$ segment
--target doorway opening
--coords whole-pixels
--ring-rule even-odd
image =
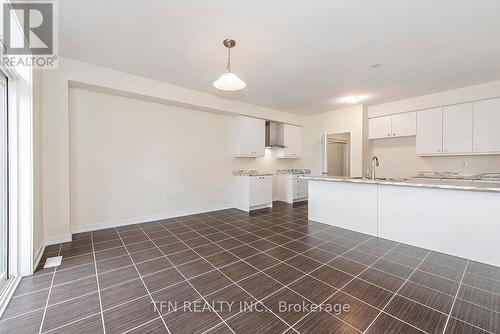
[[[331,176],[350,176],[350,133],[334,133],[330,134],[326,134],[325,147],[325,159],[324,174]]]

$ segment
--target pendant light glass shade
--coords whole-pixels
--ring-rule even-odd
[[[222,74],[220,78],[217,80],[213,82],[214,87],[221,90],[229,91],[233,91],[240,90],[246,87],[246,83],[240,79],[237,75],[231,72],[227,72],[223,74]]]
[[[237,75],[231,72],[231,55],[230,51],[236,44],[235,40],[229,39],[223,40],[223,44],[228,50],[228,57],[226,71],[219,79],[213,82],[214,87],[221,90],[228,91],[235,91],[240,90],[246,87],[246,83],[240,79]]]

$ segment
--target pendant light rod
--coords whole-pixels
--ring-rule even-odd
[[[232,39],[225,39],[222,44],[228,49],[227,60],[226,73],[222,74],[220,78],[213,83],[214,87],[221,90],[228,91],[234,91],[242,89],[246,86],[246,83],[239,78],[236,74],[232,73],[231,68],[231,49],[236,45],[236,41]]]
[[[226,39],[223,41],[223,45],[228,49],[228,57],[226,70],[227,72],[231,72],[231,47],[232,49],[235,45],[236,47],[236,41],[232,39]]]

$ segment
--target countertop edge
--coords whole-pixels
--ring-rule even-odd
[[[429,188],[446,189],[453,190],[472,191],[491,192],[500,193],[500,187],[496,188],[486,187],[478,187],[462,185],[442,184],[434,184],[411,182],[405,182],[393,181],[381,180],[359,179],[353,179],[331,178],[316,176],[301,176],[302,179],[318,181],[329,182],[359,183],[366,184],[375,184],[395,186],[415,187],[422,188]]]

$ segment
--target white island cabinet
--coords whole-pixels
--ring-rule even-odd
[[[272,207],[272,175],[242,175],[242,176],[233,176],[234,182],[233,188],[234,207],[247,212],[254,210],[265,208]]]
[[[396,182],[320,177],[308,177],[309,187],[308,212],[310,220],[337,226],[378,237],[454,255],[494,265],[500,266],[499,238],[500,233],[500,185],[492,183],[483,183],[471,182],[462,187],[455,181],[437,184],[441,181],[423,181],[417,180]]]

